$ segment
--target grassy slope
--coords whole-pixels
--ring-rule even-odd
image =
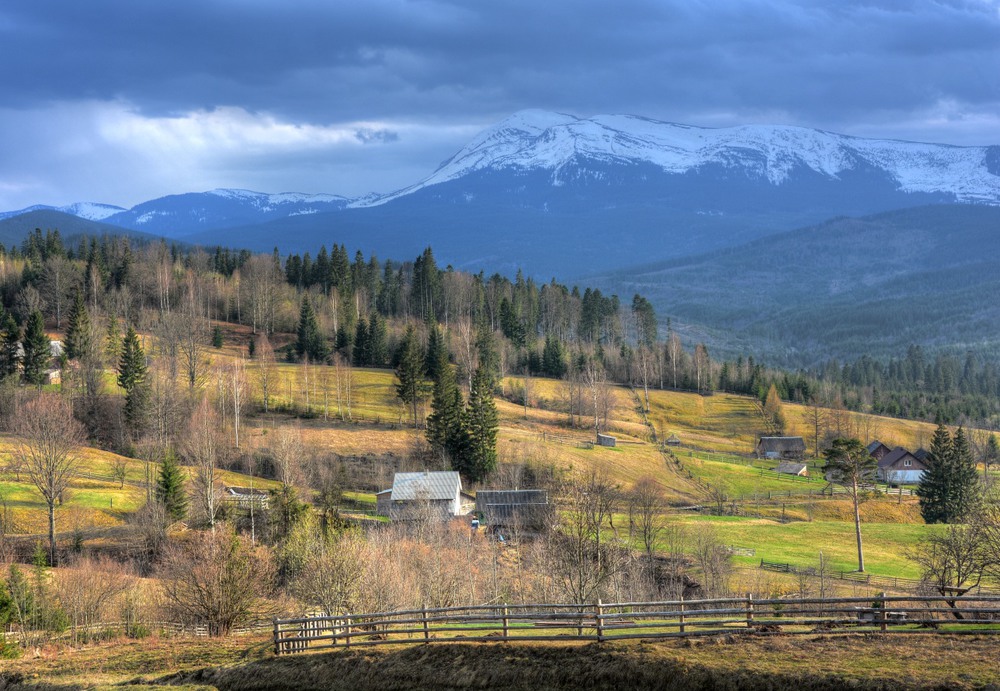
[[[127,515],[142,506],[145,501],[145,490],[143,486],[146,470],[144,462],[88,447],[81,452],[80,472],[84,475],[73,480],[64,496],[64,503],[56,508],[56,531],[89,530],[112,527],[123,523]],[[23,472],[18,483],[16,476],[5,467],[15,440],[10,437],[0,437],[0,492],[15,524],[15,533],[42,534],[47,531],[47,509],[42,496]],[[247,485],[248,479],[245,475],[221,470],[219,476],[222,482],[231,485]],[[123,487],[112,475],[112,466],[121,460],[126,463],[126,482]],[[257,479],[255,485],[264,489],[276,487],[278,483]]]
[[[769,519],[758,519],[727,516],[676,516],[671,521],[684,526],[691,532],[710,528],[724,544],[755,549],[755,557],[734,556],[735,564],[752,566],[759,564],[760,560],[787,563],[802,567],[814,567],[818,565],[819,551],[823,552],[832,570],[852,571],[857,569],[856,543],[853,523],[846,521],[796,521],[785,523]],[[918,568],[905,554],[920,538],[939,530],[941,526],[930,526],[922,524],[862,523],[862,531],[867,572],[871,574],[915,578],[920,576]]]
[[[852,569],[854,548],[849,512],[837,502],[826,500],[809,505],[799,493],[824,486],[822,480],[789,480],[730,456],[726,462],[702,449],[745,455],[750,451],[763,425],[753,399],[722,394],[707,397],[689,393],[651,391],[649,419],[661,439],[675,433],[686,446],[676,450],[685,471],[680,474],[647,439],[648,432],[631,391],[616,386],[612,430],[621,443],[615,448],[591,447],[592,433],[587,420],[577,421],[582,427],[570,427],[568,414],[559,412],[563,383],[534,377],[530,383],[530,408],[497,399],[502,424],[497,442],[503,461],[528,461],[575,475],[600,472],[626,489],[641,477],[652,476],[664,487],[671,502],[678,505],[704,502],[704,485],[723,486],[732,497],[792,492],[796,495],[760,508],[764,515],[814,521],[782,524],[772,520],[686,516],[676,519],[690,525],[712,524],[726,543],[758,549],[758,558],[814,566],[820,545],[836,568]],[[346,407],[337,408],[333,368],[310,368],[309,377],[301,366],[281,364],[278,404],[293,401],[304,406],[307,379],[313,418],[296,421],[308,445],[345,455],[392,454],[403,458],[425,444],[422,430],[414,430],[395,397],[393,372],[386,370],[358,369],[353,371],[352,417],[347,420]],[[140,505],[144,494],[138,486],[128,484],[121,490],[110,478],[110,467],[118,456],[88,449],[85,472],[104,476],[107,480],[78,479],[57,517],[61,529],[109,526],[122,522],[124,513]],[[919,524],[912,507],[895,510],[884,500],[865,506],[867,552],[871,572],[890,575],[914,575],[904,553],[930,529]],[[20,530],[37,534],[45,530],[44,510],[36,489],[0,474],[0,484]],[[930,434],[930,424],[853,415],[854,425],[889,442],[915,446]],[[248,420],[249,438],[265,446],[270,432],[293,421],[287,414],[273,413]],[[808,435],[806,407],[785,404],[791,433]],[[139,483],[145,474],[142,462],[127,459],[128,482]],[[239,351],[235,346],[211,353],[217,364],[232,361]],[[504,382],[509,394],[522,382],[516,376]],[[223,478],[228,484],[247,484],[241,475]],[[5,453],[9,440],[0,439],[0,458]],[[686,477],[689,472],[700,484]]]

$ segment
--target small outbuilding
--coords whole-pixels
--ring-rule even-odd
[[[803,438],[798,436],[790,437],[761,437],[756,448],[757,458],[785,460],[801,460],[805,457],[806,447]]]
[[[668,446],[681,446],[681,441],[678,436],[674,433],[672,434],[666,439],[665,444]]]
[[[544,490],[533,489],[531,490],[479,490],[476,495],[476,511],[485,526],[492,529],[503,528],[513,528],[532,531],[542,531],[551,519],[552,508],[548,500],[548,493]]]
[[[790,461],[785,461],[780,463],[775,470],[777,473],[805,477],[809,476],[807,464]]]
[[[267,509],[269,505],[270,493],[266,490],[261,489],[235,486],[225,486],[224,491],[224,497],[226,501],[236,504],[240,509],[248,510],[252,507],[263,509]]]
[[[616,438],[610,435],[598,433],[597,436],[597,444],[601,446],[608,447],[616,447]]]
[[[878,440],[876,440],[867,445],[867,449],[869,454],[877,461],[878,461],[893,450]]]

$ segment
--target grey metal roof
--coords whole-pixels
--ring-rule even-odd
[[[786,461],[779,464],[776,468],[776,472],[785,474],[800,475],[803,471],[807,471],[807,465],[800,463]]]
[[[548,502],[548,496],[545,490],[533,489],[529,490],[479,490],[476,495],[477,510],[489,505],[516,504],[544,504]]]
[[[461,488],[461,481],[459,473],[455,471],[439,471],[433,472],[423,471],[420,472],[395,473],[393,483],[391,497],[393,501],[432,500],[453,500]]]

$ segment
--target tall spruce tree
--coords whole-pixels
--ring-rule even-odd
[[[951,453],[952,467],[950,475],[949,499],[948,503],[949,513],[947,523],[963,522],[971,515],[975,513],[981,497],[981,488],[974,458],[966,435],[963,428],[959,427],[953,435]]]
[[[949,509],[950,475],[952,471],[952,441],[951,436],[944,424],[939,424],[933,436],[930,451],[925,460],[926,467],[917,490],[921,513],[926,523],[945,523],[950,515]]]
[[[396,371],[397,382],[396,387],[397,396],[405,403],[411,407],[414,429],[418,427],[417,407],[420,399],[424,397],[425,391],[423,364],[424,357],[420,345],[413,327],[409,326],[401,343]]]
[[[358,318],[356,326],[352,354],[352,361],[355,366],[366,366],[370,364],[371,358],[370,356],[371,352],[367,320],[362,316]]]
[[[51,358],[49,339],[44,330],[43,318],[40,312],[36,310],[29,317],[24,332],[22,362],[24,379],[27,383],[37,386],[41,386],[44,380],[45,370]]]
[[[369,321],[368,334],[368,364],[374,367],[383,367],[387,364],[389,357],[388,339],[385,320],[380,318],[377,312],[373,312]]]
[[[134,438],[141,436],[148,420],[150,408],[150,390],[146,381],[147,369],[144,351],[134,328],[130,325],[123,340],[118,369],[118,383],[126,393],[125,397],[124,414],[127,425]]]
[[[137,334],[133,327],[129,326],[123,340],[118,367],[118,384],[127,393],[140,383],[144,381],[147,373],[145,355]]]
[[[444,367],[448,367],[448,356],[447,351],[442,334],[436,324],[429,324],[428,340],[425,358],[425,371],[429,379],[436,383],[440,376]]]
[[[304,294],[302,299],[300,310],[300,314],[297,331],[296,351],[300,358],[307,357],[314,362],[323,362],[327,357],[329,353],[326,342],[321,333],[315,312],[308,295]]]
[[[427,420],[426,436],[431,445],[445,454],[454,470],[461,472],[467,472],[468,435],[464,425],[464,404],[461,392],[458,387],[455,372],[448,362],[446,353],[439,352],[436,366],[437,376],[434,381],[431,404],[431,412]]]
[[[173,453],[168,453],[161,464],[156,490],[156,498],[163,506],[168,516],[175,520],[182,520],[186,515],[188,504],[187,494],[184,488],[184,477]]]
[[[12,315],[0,306],[0,377],[6,377],[16,375],[20,361],[19,348],[21,334],[18,326]]]
[[[78,359],[90,350],[90,318],[84,300],[82,292],[77,291],[71,311],[68,318],[65,342],[65,352],[68,359]]]
[[[566,374],[567,368],[563,347],[559,339],[552,335],[547,335],[545,341],[542,358],[542,370],[546,375],[556,378],[561,378]]]
[[[494,379],[487,365],[480,364],[473,376],[468,405],[465,412],[465,426],[468,436],[468,460],[466,466],[466,473],[473,482],[480,482],[496,469],[497,461],[496,443],[498,430],[498,414],[493,396]]]
[[[478,326],[476,346],[478,353],[479,368],[481,368],[491,394],[495,389],[500,377],[500,360],[493,333],[484,319]]]

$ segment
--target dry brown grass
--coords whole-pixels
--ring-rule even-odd
[[[643,641],[596,644],[546,643],[397,646],[273,658],[269,636],[259,635],[224,639],[156,638],[80,648],[48,647],[35,656],[4,662],[0,672],[8,688],[65,688],[125,683],[153,685],[187,683],[225,689],[382,689],[429,688],[587,689],[619,687],[691,690],[715,688],[766,689],[784,688],[813,689],[979,689],[1000,683],[1000,670],[996,663],[996,638],[973,636],[774,636],[763,638],[724,637],[685,641]]]
[[[972,636],[777,636],[754,638],[734,636],[684,641],[646,641],[580,644],[568,643],[456,644],[360,649],[274,658],[269,651],[269,639],[263,636],[214,640],[180,638],[124,642],[106,648],[46,649],[41,658],[6,662],[5,675],[63,688],[120,682],[207,684],[219,689],[334,689],[475,688],[536,689],[588,689],[607,688],[701,690],[722,688],[757,689],[797,688],[806,691],[825,689],[979,689],[1000,683],[1000,671],[996,663],[996,638]]]

